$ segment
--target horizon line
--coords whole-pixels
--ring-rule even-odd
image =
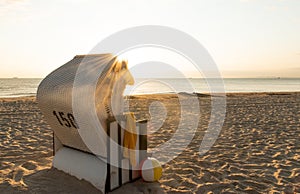
[[[221,77],[219,78],[230,79],[260,79],[264,78],[275,79],[288,79],[286,78],[293,79],[300,79],[300,75],[299,77],[291,77],[285,76],[287,77],[279,76],[268,76],[248,77],[235,77],[227,76],[225,77]],[[219,77],[136,77],[134,78],[141,79],[151,79],[155,78],[164,79],[199,79],[218,79]],[[46,77],[0,77],[0,79],[43,79]]]

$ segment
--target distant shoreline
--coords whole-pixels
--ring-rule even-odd
[[[280,96],[297,94],[300,95],[300,91],[294,91],[290,92],[229,92],[225,93],[226,95],[226,97],[237,96],[269,96],[276,95]],[[208,97],[212,95],[211,93],[189,93],[182,92],[178,93],[158,93],[140,94],[136,94],[127,96],[128,98],[137,96],[139,97],[142,96],[161,95],[190,95],[195,94],[199,97]],[[36,98],[36,95],[27,95],[29,96],[23,95],[25,96],[5,97],[1,97],[0,95],[0,100],[9,100],[7,101],[16,100],[23,100],[32,99]],[[203,95],[205,96],[200,96]]]

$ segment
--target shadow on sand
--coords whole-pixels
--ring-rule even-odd
[[[56,169],[52,168],[38,171],[32,174],[22,177],[25,186],[14,186],[7,182],[0,183],[0,189],[1,193],[9,193],[15,194],[24,193],[37,194],[41,193],[46,194],[58,193],[71,194],[80,194],[85,193],[94,194],[100,194],[102,193],[89,183],[83,180],[79,180],[76,178]],[[139,179],[137,181],[123,185],[123,186],[109,193],[116,194],[120,193],[124,194],[128,193],[132,194],[137,193],[164,193],[164,190],[161,188],[159,183],[146,183]]]

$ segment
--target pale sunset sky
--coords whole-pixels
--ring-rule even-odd
[[[95,0],[53,0],[49,1],[37,0],[0,0],[0,77],[18,77],[41,78],[73,58],[76,54],[87,54],[100,41],[113,33],[130,27],[142,25],[160,25],[172,27],[185,32],[195,38],[206,48],[217,64],[221,73],[225,77],[300,77],[300,0],[294,0],[118,0],[103,1]]]

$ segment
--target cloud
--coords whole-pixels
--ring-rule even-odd
[[[0,0],[0,6],[9,6],[17,4],[23,3],[29,0]]]
[[[14,3],[21,3],[19,2],[29,1],[27,0],[1,0],[4,2],[9,4]]]
[[[257,1],[255,0],[240,0],[240,2],[244,2],[242,3]]]
[[[0,21],[4,21],[12,19],[14,20],[18,20],[22,19],[23,20],[26,18],[30,11],[29,4],[29,0],[0,0]]]
[[[271,11],[277,11],[278,10],[278,6],[272,5],[271,6],[267,6],[267,9]]]

